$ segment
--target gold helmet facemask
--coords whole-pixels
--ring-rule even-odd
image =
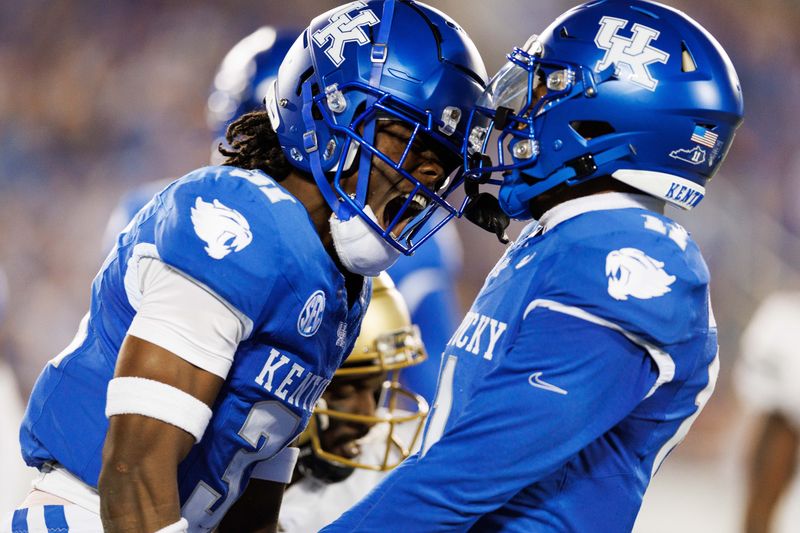
[[[309,446],[313,461],[332,463],[324,475],[310,474],[333,481],[344,479],[353,467],[377,471],[388,471],[395,467],[413,452],[420,437],[429,408],[424,398],[402,386],[398,380],[402,369],[421,363],[427,356],[417,326],[411,324],[409,312],[402,297],[389,276],[383,272],[379,277],[373,278],[372,298],[362,323],[360,334],[351,353],[334,375],[331,387],[339,380],[373,379],[378,375],[385,375],[375,403],[377,409],[370,415],[352,413],[330,408],[336,401],[326,401],[325,393],[316,406],[308,426],[300,438],[300,444]],[[370,428],[382,424],[382,428],[370,433],[370,440],[378,436],[381,440],[382,450],[379,457],[365,457],[363,453],[351,458],[324,448],[323,435],[333,424],[355,424]],[[333,473],[337,468],[343,473],[338,476]]]

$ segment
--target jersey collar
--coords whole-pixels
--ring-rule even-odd
[[[564,221],[588,212],[595,211],[637,208],[651,211],[663,214],[665,206],[665,201],[648,195],[642,194],[615,192],[608,192],[581,197],[567,201],[555,206],[543,214],[539,223],[545,233]]]

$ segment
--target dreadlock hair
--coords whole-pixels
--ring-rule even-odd
[[[226,132],[226,140],[231,149],[220,144],[218,149],[225,158],[224,164],[250,170],[261,170],[277,181],[283,180],[293,169],[284,155],[276,133],[271,124],[268,113],[264,110],[247,113],[231,123]]]

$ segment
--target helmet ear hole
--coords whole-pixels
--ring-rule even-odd
[[[682,54],[682,72],[693,72],[697,70],[697,66],[695,61],[685,42],[681,42]]]
[[[587,141],[595,139],[616,132],[610,123],[602,121],[572,121],[569,126],[580,136]]]

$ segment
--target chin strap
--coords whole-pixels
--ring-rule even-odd
[[[595,155],[587,154],[566,162],[560,169],[541,180],[528,176],[520,172],[522,176],[530,186],[525,190],[515,194],[517,200],[521,205],[525,205],[534,198],[558,185],[566,182],[571,186],[583,182],[587,177],[592,175],[602,166],[612,161],[624,158],[633,152],[633,148],[627,144],[623,144],[606,150]]]
[[[469,199],[463,211],[465,218],[474,224],[489,232],[494,233],[502,244],[507,244],[511,241],[506,234],[506,230],[510,223],[510,219],[500,206],[498,199],[489,193],[479,192],[479,183],[468,178],[463,185]]]

